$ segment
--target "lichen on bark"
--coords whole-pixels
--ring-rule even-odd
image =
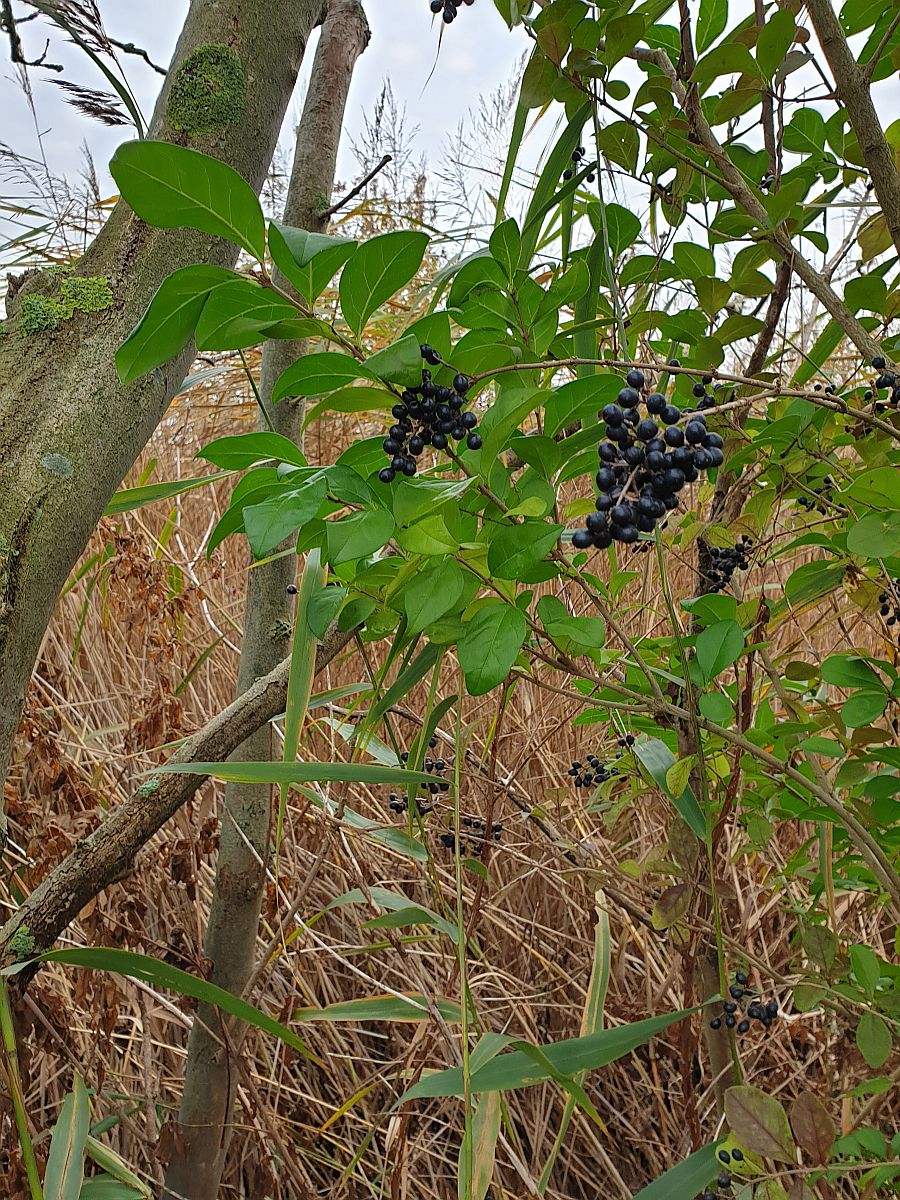
[[[53,281],[51,288],[46,292],[33,291],[23,296],[19,308],[19,326],[22,333],[28,336],[56,330],[63,321],[71,320],[76,312],[93,313],[102,311],[112,306],[114,298],[109,279],[101,276],[80,276],[61,271],[55,271],[48,274]]]
[[[238,120],[244,110],[246,90],[245,73],[240,60],[231,48],[224,44],[215,43],[200,46],[188,56],[175,75],[168,101],[167,118],[172,128],[190,135],[208,133]]]

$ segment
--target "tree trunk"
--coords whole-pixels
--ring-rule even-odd
[[[9,335],[0,338],[0,795],[31,672],[57,596],[109,500],[153,432],[191,363],[192,349],[125,389],[116,376],[113,354],[136,323],[162,280],[174,269],[200,261],[233,267],[236,248],[199,231],[150,229],[120,202],[78,265],[77,276],[107,280],[114,300],[104,311],[74,315],[53,330],[25,334],[14,314],[29,290],[40,290],[42,283],[30,278],[13,302]],[[193,0],[151,123],[150,135],[190,145],[232,164],[258,192],[266,176],[311,30],[321,16],[323,0]],[[203,75],[209,53],[226,58],[226,82],[204,109],[191,108],[191,97],[204,96]]]
[[[268,786],[230,784],[226,786],[216,878],[204,945],[204,957],[212,963],[209,980],[235,994],[242,993],[253,967],[269,849],[273,790]],[[368,28],[359,0],[330,0],[296,137],[294,162],[285,205],[284,222],[315,232],[325,232],[346,101],[355,63],[368,42]],[[230,1022],[226,1039],[218,1010],[201,1005],[190,1034],[175,1156],[170,1163],[166,1179],[167,1196],[188,1196],[193,1200],[215,1200],[227,1154],[236,1073],[228,1052],[240,1043],[243,1031]],[[296,559],[291,554],[248,572],[243,640],[237,687],[239,695],[272,669],[286,653],[294,604],[286,589],[296,575]],[[300,438],[303,410],[300,399],[271,404],[273,383],[303,351],[302,343],[269,341],[263,350],[260,395],[274,429],[295,442]],[[233,756],[250,762],[273,758],[273,730],[265,726],[245,742]]]

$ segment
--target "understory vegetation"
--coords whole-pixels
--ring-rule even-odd
[[[0,1191],[33,1199],[166,1197],[650,1200],[866,1200],[900,1193],[900,932],[900,273],[900,124],[882,120],[900,64],[900,14],[857,0],[772,4],[496,0],[526,54],[508,105],[504,85],[459,127],[448,121],[458,193],[414,157],[390,91],[384,91],[355,147],[362,185],[335,186],[333,161],[298,208],[297,180],[257,191],[199,135],[241,119],[249,70],[220,39],[187,58],[166,132],[122,141],[109,166],[122,202],[152,230],[198,230],[234,247],[238,262],[173,263],[130,335],[108,348],[123,389],[143,386],[195,348],[193,366],[93,533],[59,598],[36,663],[6,781],[2,1026],[5,1076]],[[54,348],[120,303],[117,280],[85,275],[57,240],[40,275],[10,297],[2,341]],[[472,1],[433,0],[436,43],[467,38]],[[218,1117],[195,1118],[205,1086],[223,1101]],[[0,541],[3,589],[21,565]],[[85,435],[104,454],[104,428]]]

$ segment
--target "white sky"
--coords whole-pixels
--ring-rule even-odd
[[[452,132],[467,109],[504,82],[528,43],[521,29],[509,33],[491,0],[480,0],[464,9],[444,35],[436,71],[428,82],[437,52],[439,27],[430,13],[427,0],[368,0],[365,6],[373,37],[357,68],[348,107],[347,128],[351,134],[360,127],[362,110],[371,107],[388,79],[400,104],[407,107],[409,123],[421,129],[415,144],[432,162],[437,158],[444,135]],[[99,169],[104,167],[119,141],[135,136],[127,127],[109,129],[92,122],[67,105],[50,72],[30,71],[38,126],[11,66],[5,44],[0,50],[0,140],[20,154],[40,158],[37,130],[42,134],[43,151],[50,169],[58,175],[74,177],[82,167],[81,142],[87,140]],[[99,0],[109,35],[145,48],[155,62],[167,67],[189,0]],[[48,58],[67,66],[65,78],[108,91],[102,76],[76,47],[67,46],[58,38],[53,40]],[[146,116],[150,114],[161,77],[134,56],[123,56],[129,79]],[[43,29],[35,22],[21,27],[27,55],[34,58],[44,47]],[[306,77],[302,74],[286,127],[289,131],[299,114]],[[355,164],[345,149],[339,164],[339,176],[346,181],[356,174]],[[0,178],[0,195],[13,189]],[[19,15],[29,11],[20,3],[14,5]],[[308,69],[313,57],[309,52],[305,65]]]

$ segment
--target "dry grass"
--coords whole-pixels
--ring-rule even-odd
[[[202,548],[230,490],[225,484],[103,523],[85,555],[90,567],[59,603],[36,673],[10,790],[14,843],[3,886],[9,907],[130,791],[139,775],[164,756],[164,747],[199,726],[234,694],[247,561],[241,542],[232,538],[208,562]],[[626,859],[645,864],[663,853],[671,814],[663,800],[629,777],[616,786],[624,804],[592,812],[565,775],[573,757],[614,752],[616,732],[606,725],[572,729],[575,702],[543,685],[567,686],[549,675],[513,688],[489,756],[498,695],[463,701],[462,720],[468,739],[460,802],[463,812],[504,819],[504,839],[490,854],[488,887],[466,875],[462,898],[476,932],[467,970],[480,1028],[546,1042],[577,1034],[592,965],[594,890],[604,887],[611,919],[612,967],[606,1018],[610,1026],[683,1006],[687,963],[646,920],[663,879],[650,869],[637,880],[620,868]],[[234,1061],[241,1097],[222,1197],[454,1197],[463,1105],[453,1100],[417,1104],[408,1121],[391,1114],[391,1105],[418,1070],[457,1062],[457,1034],[438,1024],[305,1025],[302,1034],[324,1070],[253,1031]],[[290,797],[278,881],[271,877],[258,949],[287,944],[259,974],[251,1000],[284,1019],[298,1006],[322,1006],[391,989],[459,998],[454,947],[424,930],[371,931],[363,925],[376,911],[362,904],[323,913],[331,899],[355,888],[387,887],[452,915],[456,894],[453,861],[430,832],[433,860],[423,868],[314,813],[295,793]],[[36,976],[23,1017],[35,1026],[26,1072],[29,1108],[38,1131],[50,1129],[76,1066],[96,1091],[95,1117],[116,1116],[109,1140],[150,1182],[158,1183],[179,1095],[191,1003],[120,978],[54,967]],[[591,1076],[587,1087],[608,1129],[576,1116],[547,1195],[557,1198],[627,1197],[715,1132],[715,1104],[695,1019]],[[136,872],[99,898],[70,929],[67,942],[136,948],[202,974],[202,933],[214,871],[220,789],[208,784],[142,854]],[[757,985],[787,1001],[797,965],[797,913],[807,902],[803,884],[771,886],[809,831],[784,824],[764,853],[750,850],[737,823],[726,836],[722,890],[727,943],[757,965]],[[831,1099],[868,1075],[839,1017],[792,1015],[740,1048],[745,1079],[786,1101],[806,1088]],[[193,452],[215,436],[250,429],[256,416],[236,374],[178,400],[147,451],[157,479],[194,473]],[[566,1096],[553,1085],[508,1094],[508,1121],[498,1152],[495,1198],[532,1196],[558,1127]],[[636,573],[616,614],[634,640],[651,635],[668,621],[652,555],[636,558]],[[878,633],[825,606],[782,630],[782,649],[795,639],[821,655]],[[844,934],[890,956],[890,930],[861,895],[837,897]],[[350,438],[373,432],[354,417],[324,421],[307,440],[311,460],[328,461]],[[323,761],[346,755],[344,743],[321,719],[309,733],[303,753]],[[330,666],[317,689],[366,681],[364,660],[354,649]],[[400,744],[411,739],[426,698],[420,690],[392,720]],[[386,796],[353,786],[346,798],[365,815],[387,821]],[[4,1133],[9,1196],[21,1193],[9,1118]],[[746,577],[747,589],[780,585],[779,567],[769,563]],[[689,594],[691,562],[672,568],[674,593]],[[831,1109],[847,1128],[864,1102],[843,1102]],[[461,690],[455,666],[447,662],[438,695]],[[380,663],[381,646],[366,647],[370,665]],[[887,1102],[874,1117],[888,1125],[892,1114]]]

